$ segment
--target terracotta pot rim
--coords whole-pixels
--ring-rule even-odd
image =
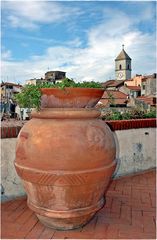
[[[92,93],[98,95],[96,94],[100,95],[103,94],[104,90],[103,88],[79,88],[65,87],[64,89],[56,88],[40,88],[40,90],[42,94],[43,96],[43,94],[50,95],[54,93],[58,93],[61,97],[61,95],[65,95],[66,93],[66,96],[70,94],[76,94],[83,95],[90,94]]]
[[[104,92],[104,89],[100,88],[73,88],[69,87],[71,88],[58,89],[60,88],[42,88],[40,89],[41,93],[41,106],[42,108],[47,107],[49,108],[54,107],[76,107],[80,108],[85,107],[92,107],[96,105],[96,104],[101,98]]]
[[[83,108],[71,107],[73,108],[69,107],[65,108],[66,107],[60,107],[52,108],[44,107],[46,108],[41,108],[39,112],[51,112],[49,111],[54,112],[66,112],[66,111],[70,112],[68,111],[73,112],[83,112],[81,111],[86,112],[93,112],[97,111],[95,112],[100,112],[99,110],[93,107],[94,108]],[[37,112],[36,108],[35,110],[32,111]]]
[[[45,89],[49,89],[47,90],[53,89],[63,91],[68,89],[73,90],[77,90],[75,89],[82,90],[103,90],[104,92],[104,88],[89,88],[75,87],[66,87],[62,89],[60,88],[56,88],[54,87],[50,88],[46,88],[42,87],[41,89],[40,87],[40,90]]]

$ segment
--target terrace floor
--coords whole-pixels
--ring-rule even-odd
[[[1,239],[70,239],[142,239],[156,239],[156,229],[155,225],[156,215],[155,207],[156,201],[155,197],[156,181],[156,174],[155,170],[150,170],[152,171],[145,172],[132,176],[122,177],[112,182],[106,195],[106,204],[87,225],[76,230],[64,231],[59,231],[44,227],[38,220],[32,211],[26,206],[26,198],[18,198],[18,199],[3,203],[1,209],[2,213],[1,234]]]

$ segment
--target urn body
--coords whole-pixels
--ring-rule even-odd
[[[18,174],[21,178],[28,197],[28,205],[35,213],[42,223],[50,227],[63,230],[76,228],[82,226],[88,222],[92,217],[104,204],[105,192],[116,166],[116,148],[114,138],[112,133],[108,126],[100,119],[98,119],[99,111],[92,109],[53,109],[44,109],[39,112],[34,112],[30,121],[24,125],[18,137],[16,152],[15,168]]]

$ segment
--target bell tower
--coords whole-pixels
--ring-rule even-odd
[[[131,59],[125,51],[124,48],[124,43],[122,46],[122,50],[115,60],[115,72],[116,80],[126,80],[131,78]]]

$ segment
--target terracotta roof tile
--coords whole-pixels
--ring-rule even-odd
[[[105,106],[109,106],[110,104],[110,96],[112,96],[114,100],[114,104],[125,104],[127,99],[127,94],[121,92],[117,90],[106,90],[108,91],[104,91],[104,93],[102,97],[99,102],[99,104],[103,104]]]
[[[128,99],[114,99],[114,104],[117,104],[115,105],[120,104],[126,104],[126,100]],[[109,99],[101,99],[99,102],[99,104],[102,104],[107,107],[108,106],[110,105]]]
[[[2,81],[1,86],[6,86],[10,85],[11,86],[22,87],[22,85],[14,83],[7,82],[3,82]]]
[[[141,87],[139,86],[126,86],[127,88],[131,90],[140,91],[141,89]]]
[[[141,96],[137,98],[137,100],[142,101],[147,104],[150,104],[152,106],[156,105],[156,97],[150,96]]]
[[[102,84],[103,87],[105,87],[113,83],[115,80],[109,80],[103,83]]]
[[[108,91],[104,91],[104,93],[102,97],[103,98],[107,98],[107,100],[110,96],[111,93],[113,97],[116,98],[126,99],[127,98],[127,94],[124,93],[117,90],[106,90]]]
[[[119,85],[123,85],[124,81],[125,80],[109,80],[104,83],[102,83],[102,86],[105,87],[118,87]]]

